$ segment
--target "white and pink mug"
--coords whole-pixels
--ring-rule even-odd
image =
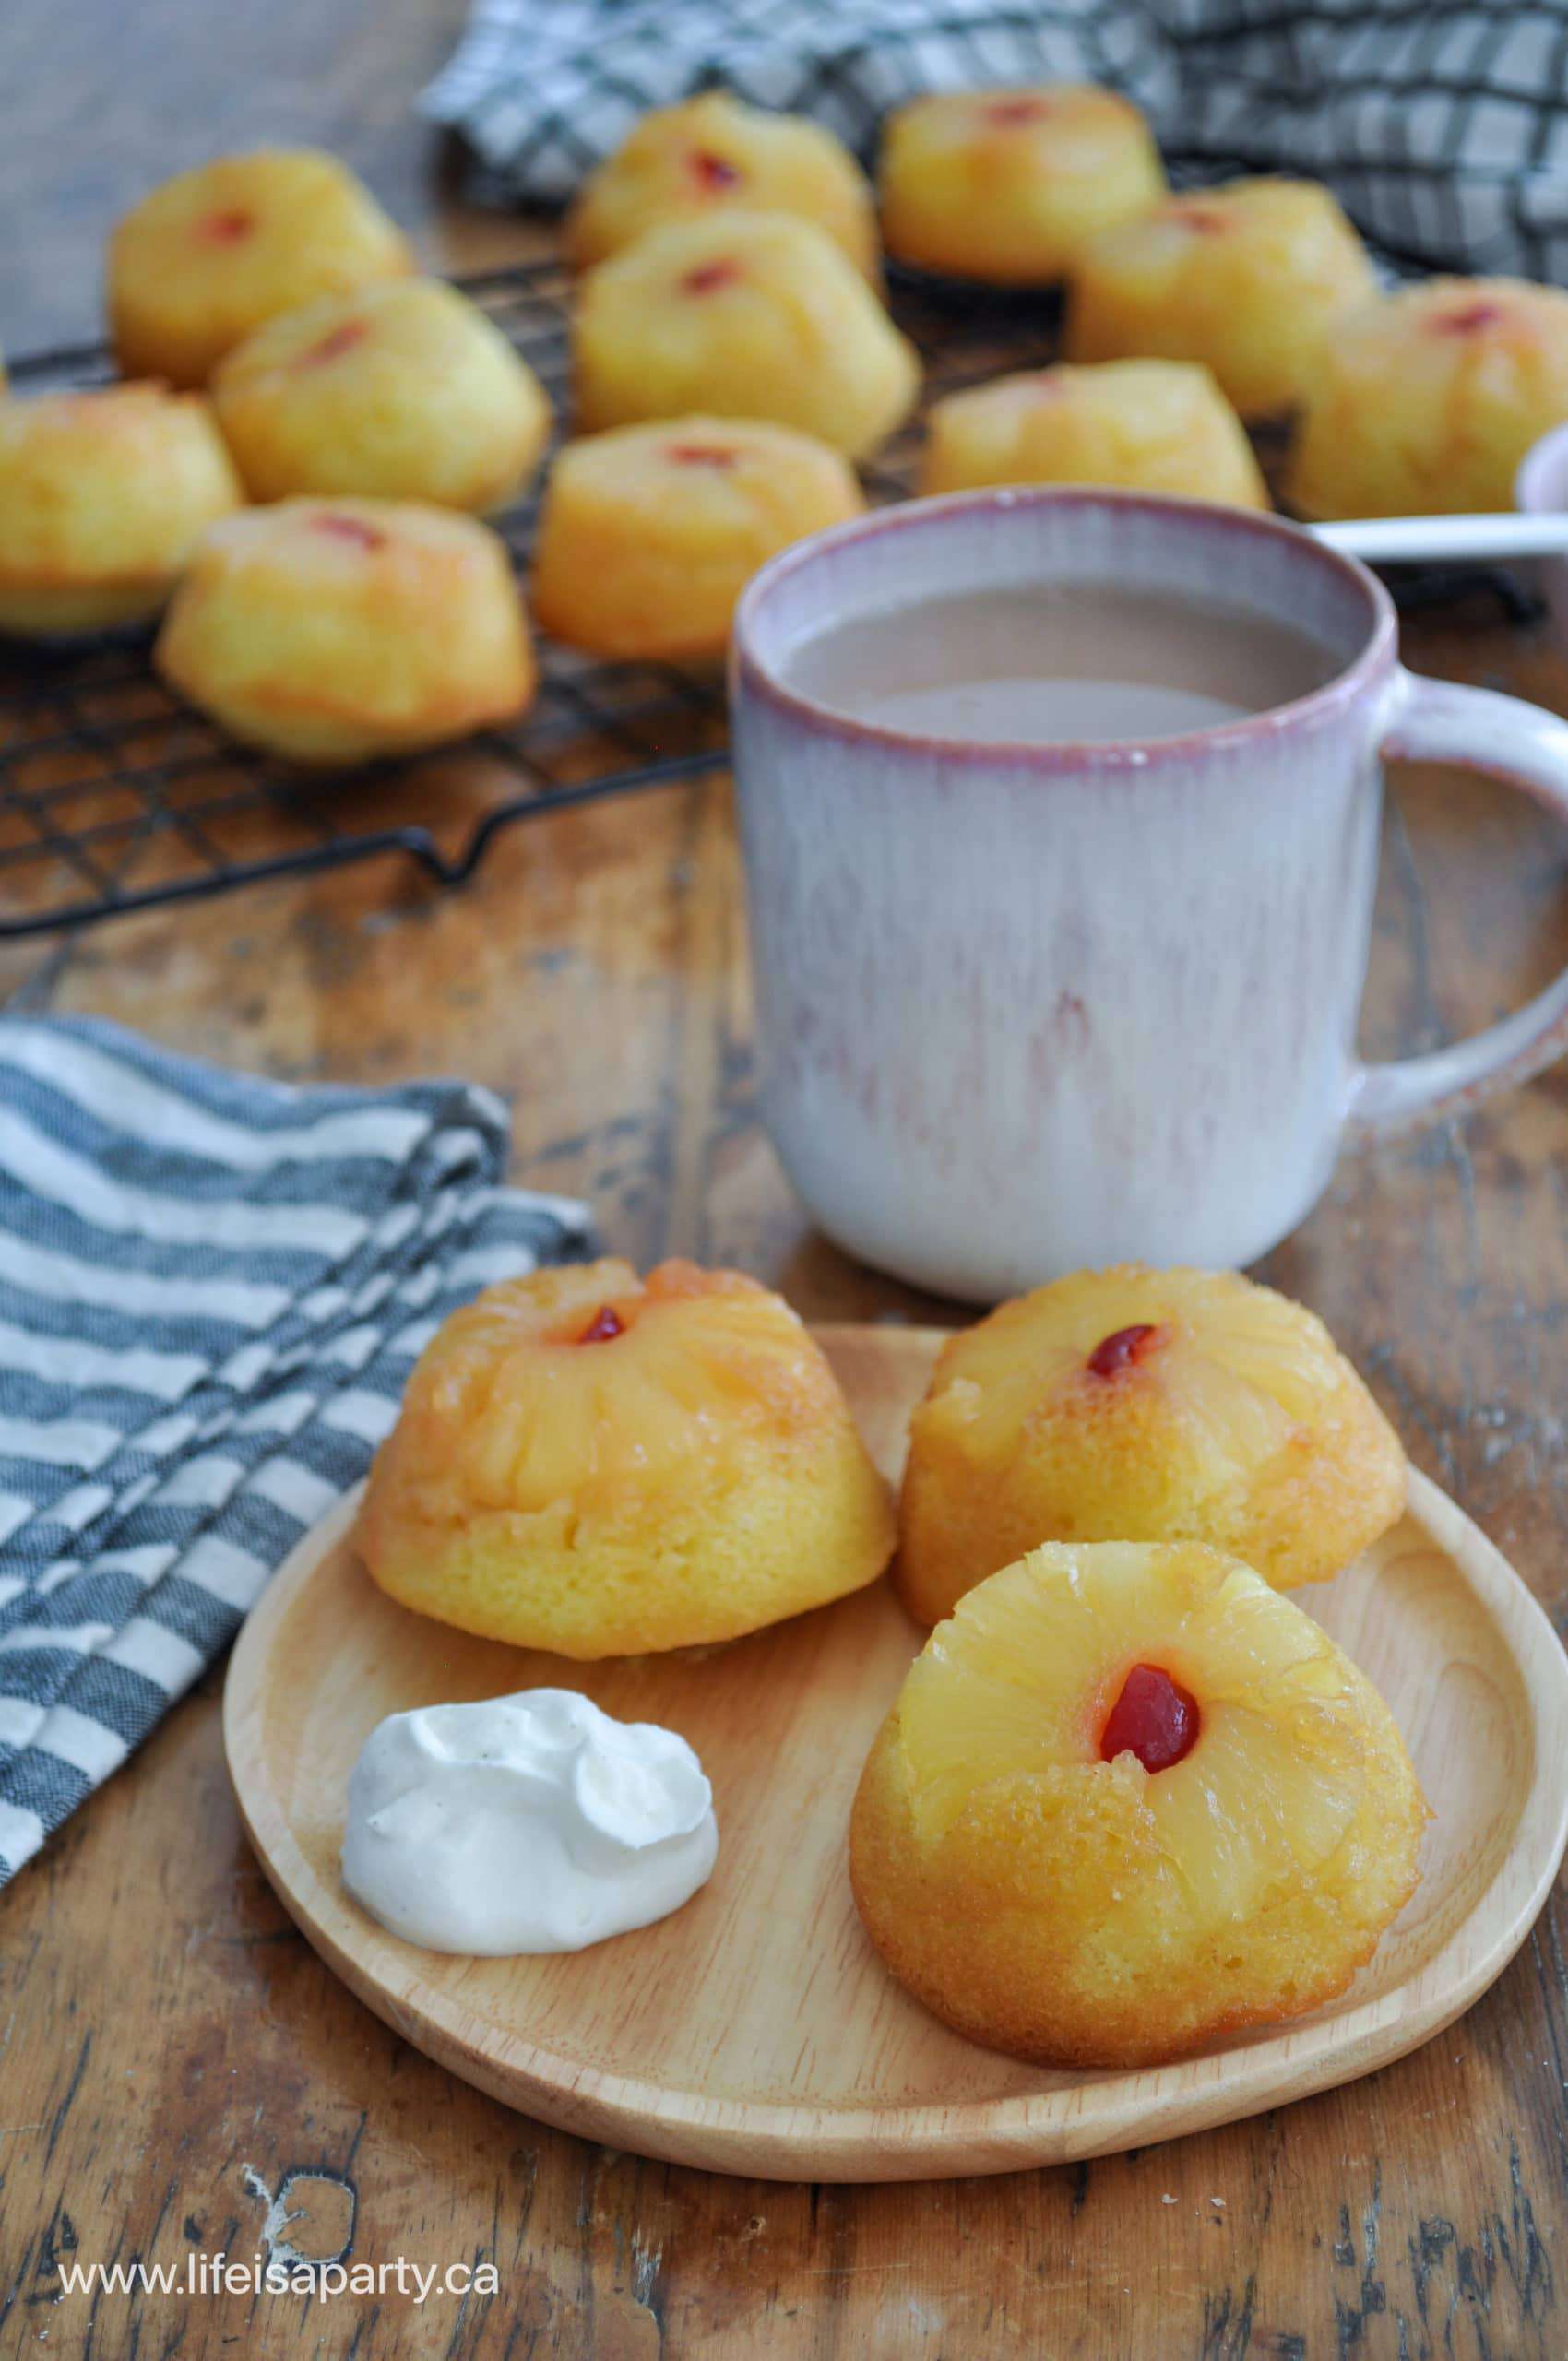
[[[1368,1066],[1355,1053],[1373,904],[1384,753],[1451,761],[1512,780],[1568,820],[1568,724],[1513,698],[1413,676],[1398,665],[1395,611],[1376,577],[1285,521],[1255,513],[1107,492],[1028,489],[956,495],[879,512],[793,547],[761,571],[741,602],[734,635],[731,695],[750,916],[764,1118],[791,1180],[825,1232],[858,1257],[925,1287],[969,1299],[995,1300],[1070,1269],[1129,1259],[1218,1266],[1248,1264],[1300,1223],[1326,1185],[1341,1139],[1441,1113],[1527,1076],[1568,1048],[1568,976],[1475,1038],[1427,1056]],[[842,717],[789,685],[791,652],[832,625],[921,598],[1058,580],[1106,582],[1219,600],[1308,632],[1338,660],[1327,683],[1288,706],[1147,743],[1009,745],[932,739]]]

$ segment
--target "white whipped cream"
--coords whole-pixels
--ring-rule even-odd
[[[347,1890],[386,1928],[409,1941],[446,1952],[495,1955],[569,1952],[657,1921],[683,1905],[710,1876],[719,1847],[710,1786],[693,1750],[678,1734],[651,1724],[621,1724],[576,1691],[544,1688],[484,1701],[433,1706],[388,1716],[370,1734],[350,1775],[341,1866]]]

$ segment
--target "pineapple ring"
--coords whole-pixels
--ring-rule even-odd
[[[1370,1682],[1312,1619],[1241,1562],[1199,1545],[1045,1546],[979,1585],[931,1636],[870,1752],[851,1815],[850,1872],[858,1906],[872,1940],[896,1977],[956,2031],[1019,2057],[1061,2065],[1133,2067],[1182,2056],[1240,2028],[1300,2014],[1341,1992],[1414,1890],[1426,1806],[1392,1716]],[[1185,1693],[1196,1724],[1158,1769],[1107,1739],[1134,1675],[1147,1669]]]
[[[399,1602],[468,1631],[583,1660],[724,1641],[837,1598],[874,1580],[893,1546],[892,1507],[822,1351],[783,1299],[742,1275],[670,1261],[641,1280],[624,1261],[542,1271],[491,1288],[444,1323],[411,1375],[398,1426],[374,1461],[358,1544],[374,1580]]]
[[[1397,1437],[1313,1313],[1236,1275],[1124,1266],[1071,1275],[1008,1303],[946,1345],[913,1422],[900,1510],[899,1587],[910,1611],[929,1624],[949,1612],[967,1589],[1045,1540],[1195,1540],[1240,1556],[1279,1589],[1330,1577],[1398,1519],[1405,1501],[1405,1465]]]

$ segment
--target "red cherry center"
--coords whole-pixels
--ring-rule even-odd
[[[695,466],[724,469],[733,467],[736,455],[731,450],[717,446],[686,444],[669,445],[668,457],[674,463],[685,466]]]
[[[367,550],[374,550],[382,547],[386,538],[380,531],[358,519],[336,515],[326,515],[314,519],[315,528],[321,533]]]
[[[1141,1663],[1131,1669],[1102,1728],[1099,1743],[1100,1759],[1109,1762],[1124,1750],[1134,1753],[1147,1773],[1155,1774],[1173,1766],[1188,1754],[1199,1738],[1200,1710],[1194,1696],[1159,1667]]]
[[[575,1339],[579,1344],[591,1344],[612,1340],[624,1334],[624,1323],[612,1306],[606,1304],[601,1306],[587,1327]]]
[[[1442,315],[1435,324],[1440,334],[1467,335],[1475,333],[1493,325],[1504,316],[1502,306],[1482,299],[1459,311]]]
[[[685,274],[680,282],[683,291],[694,295],[703,295],[716,291],[739,279],[742,275],[740,263],[731,257],[721,257],[699,267]]]
[[[196,235],[209,243],[225,244],[236,243],[249,235],[255,227],[253,217],[243,209],[209,214],[196,223]]]
[[[1175,216],[1188,230],[1201,235],[1214,235],[1222,233],[1229,227],[1228,216],[1217,209],[1192,207],[1177,208]]]
[[[1099,1378],[1111,1379],[1140,1362],[1153,1347],[1161,1334],[1157,1325],[1139,1323],[1107,1335],[1087,1358],[1087,1368]]]
[[[985,120],[993,125],[1005,127],[1023,125],[1043,119],[1052,112],[1051,101],[1036,97],[1020,97],[993,101],[983,110]]]
[[[695,150],[690,154],[689,162],[691,172],[700,187],[708,191],[716,191],[735,185],[742,180],[742,174],[740,168],[726,159],[709,151]]]
[[[327,362],[353,349],[365,339],[368,330],[363,321],[351,320],[343,323],[300,356],[303,366]]]

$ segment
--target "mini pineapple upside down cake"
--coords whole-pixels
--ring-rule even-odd
[[[585,434],[641,421],[695,414],[771,420],[818,438],[853,459],[863,457],[889,436],[914,407],[921,376],[919,355],[840,249],[815,225],[791,214],[738,208],[656,229],[585,275],[571,337],[577,431]]]
[[[946,2023],[980,2043],[1045,2064],[1131,2069],[1189,2054],[1233,2032],[1301,2014],[1341,1992],[1415,1890],[1426,1806],[1393,1717],[1372,1686],[1313,1620],[1239,1561],[1196,1544],[1046,1546],[979,1584],[931,1636],[870,1752],[853,1808],[849,1864],[856,1902],[871,1939],[894,1975]]]
[[[843,1596],[874,1580],[888,1561],[895,1536],[892,1506],[822,1350],[783,1299],[744,1275],[670,1261],[640,1279],[628,1263],[610,1260],[535,1273],[490,1288],[443,1323],[412,1373],[398,1424],[374,1462],[357,1539],[376,1584],[404,1605],[480,1635],[586,1660],[726,1641]]]
[[[865,504],[852,469],[838,452],[809,436],[768,421],[697,416],[608,430],[566,445],[553,466],[541,508],[532,593],[540,627],[554,637],[612,659],[697,661],[723,656],[740,593],[763,563],[796,540],[861,513]]]
[[[310,302],[404,276],[414,267],[407,242],[369,192],[339,160],[317,149],[263,149],[212,159],[161,183],[141,198],[113,229],[107,255],[106,293],[116,357],[125,376],[146,375],[183,386],[204,386],[223,356],[259,326]]]
[[[1044,1541],[1194,1541],[1237,1554],[1278,1589],[1331,1577],[1399,1519],[1405,1501],[1406,1466],[1398,1441],[1362,1382],[1313,1312],[1234,1274],[1124,1266],[1072,1275],[1006,1304],[946,1345],[913,1421],[900,1510],[899,1584],[909,1610],[929,1624],[946,1614],[973,1584]]]
[[[750,106],[725,90],[710,89],[641,116],[621,146],[585,183],[565,220],[564,240],[571,261],[587,267],[626,249],[656,229],[739,208],[783,212],[814,222],[874,285],[880,279],[880,250],[872,189],[849,151],[831,131],[806,118]]]

